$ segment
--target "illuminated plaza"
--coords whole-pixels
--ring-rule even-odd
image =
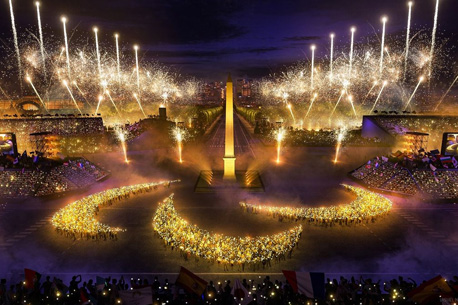
[[[456,29],[452,13],[457,4],[439,1],[360,4],[357,17],[346,10],[337,19],[338,1],[307,6],[295,0],[279,8],[277,3],[252,4],[260,13],[255,15],[246,4],[204,4],[192,1],[171,7],[137,1],[114,5],[106,12],[78,10],[78,4],[28,3],[12,0],[3,3],[0,95],[0,304],[241,304],[452,304],[458,300],[458,226],[458,126]],[[144,9],[159,20],[132,20]],[[199,21],[193,27],[184,28],[182,23],[194,13]],[[275,30],[267,19],[275,11],[273,19],[282,24]],[[313,19],[302,23],[298,29],[299,16]],[[166,22],[161,14],[177,17]],[[205,22],[215,24],[211,31]]]

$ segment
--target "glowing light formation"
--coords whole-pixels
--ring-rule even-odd
[[[288,219],[295,220],[304,220],[328,224],[330,222],[345,222],[349,221],[353,223],[358,223],[364,220],[370,220],[387,214],[392,208],[392,202],[387,198],[374,192],[369,191],[362,188],[356,187],[349,185],[341,184],[348,190],[354,193],[358,197],[348,204],[325,207],[315,207],[311,208],[305,207],[300,208],[296,207],[279,206],[259,205],[251,204],[244,202],[240,202],[240,206],[248,211],[265,213],[271,216],[281,216]]]
[[[110,189],[97,193],[88,196],[73,202],[61,209],[53,215],[51,222],[58,232],[64,233],[66,235],[72,235],[75,237],[97,237],[102,234],[116,234],[125,230],[118,227],[114,227],[98,222],[95,217],[100,207],[112,204],[113,202],[122,200],[131,196],[150,191],[155,190],[160,186],[168,186],[172,183],[180,182],[178,179],[171,181],[163,181],[159,182],[138,184]]]
[[[168,245],[173,245],[186,253],[192,254],[208,260],[214,261],[225,264],[232,264],[257,263],[276,258],[287,253],[293,249],[297,243],[302,233],[302,226],[298,225],[291,229],[273,235],[252,237],[235,237],[212,233],[200,228],[195,225],[190,224],[178,214],[173,204],[173,194],[160,203],[153,219],[153,228],[164,241]]]

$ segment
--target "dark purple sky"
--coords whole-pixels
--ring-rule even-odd
[[[381,27],[380,16],[388,15],[387,33],[404,31],[407,17],[407,1],[391,0],[276,0],[99,0],[80,0],[76,1],[56,0],[42,0],[42,22],[58,36],[62,34],[60,16],[64,14],[69,17],[68,29],[78,26],[80,32],[87,31],[90,38],[92,26],[97,25],[104,40],[111,43],[113,31],[119,32],[122,40],[127,45],[139,43],[144,56],[153,58],[178,69],[181,73],[207,79],[223,79],[228,71],[238,76],[261,77],[285,65],[306,58],[311,43],[317,44],[317,56],[324,55],[329,47],[329,32],[336,32],[336,44],[342,47],[349,43],[349,28],[354,25],[358,28],[356,38],[361,41],[364,36],[373,34],[373,27],[379,31]],[[458,10],[457,0],[441,0],[439,15],[439,30],[449,36],[458,31],[458,24],[454,15]],[[435,0],[416,0],[413,9],[413,27],[431,29],[433,22]],[[18,32],[36,24],[35,7],[32,0],[13,0]],[[3,0],[0,12],[0,38],[4,41],[12,36],[9,12],[8,0]]]

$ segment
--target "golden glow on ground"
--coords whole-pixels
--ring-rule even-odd
[[[245,202],[240,202],[240,206],[247,211],[255,213],[264,213],[275,217],[279,216],[294,220],[307,220],[327,223],[332,222],[348,221],[353,222],[360,222],[364,220],[372,220],[377,217],[388,214],[392,207],[392,202],[387,198],[376,193],[354,186],[343,184],[342,185],[355,194],[357,198],[348,204],[328,207],[298,207],[274,206],[250,204]]]
[[[173,203],[173,194],[161,202],[153,219],[153,227],[166,244],[173,247],[177,247],[181,250],[187,253],[196,255],[203,258],[225,264],[229,263],[232,264],[257,263],[273,259],[281,255],[286,254],[294,248],[300,238],[303,226],[299,225],[291,229],[273,235],[256,237],[235,237],[212,233],[208,231],[201,229],[195,225],[190,224],[178,215]]]
[[[168,186],[172,183],[179,182],[179,180],[165,181],[151,183],[144,183],[110,189],[97,193],[93,194],[71,203],[54,214],[51,221],[53,226],[60,232],[74,238],[99,238],[113,237],[119,232],[124,231],[122,228],[114,227],[98,222],[95,217],[100,207],[111,204],[117,201],[128,198],[128,197],[157,189],[158,186]]]

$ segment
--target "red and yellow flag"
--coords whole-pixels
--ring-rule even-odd
[[[176,281],[176,285],[181,285],[186,291],[200,295],[205,291],[207,285],[207,281],[204,280],[185,268],[181,266],[180,272]]]

